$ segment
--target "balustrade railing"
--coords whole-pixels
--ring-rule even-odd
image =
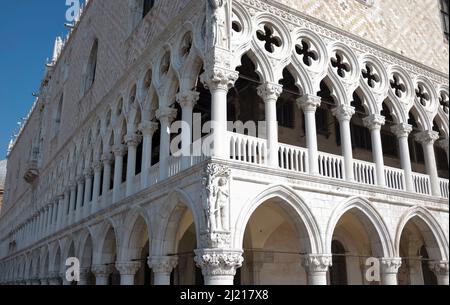
[[[353,167],[354,173],[354,177],[355,181],[356,181],[363,184],[374,185],[376,184],[376,181],[375,164],[359,160],[354,160]]]
[[[385,178],[386,186],[389,188],[397,190],[405,190],[405,186],[404,171],[401,169],[394,168],[390,167],[385,167]]]

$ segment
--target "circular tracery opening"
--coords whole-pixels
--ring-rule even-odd
[[[350,63],[348,59],[343,52],[339,51],[336,51],[334,57],[331,58],[331,64],[335,71],[339,77],[344,78],[347,76],[348,75],[346,74],[351,72],[351,67]]]
[[[282,40],[280,36],[276,31],[273,26],[269,24],[265,24],[263,28],[263,30],[258,30],[256,34],[257,34],[257,39],[262,42],[264,43],[264,47],[266,51],[270,53],[274,53],[276,50],[276,48],[281,48],[282,46]]]
[[[313,45],[309,39],[303,38],[302,38],[299,44],[296,45],[295,48],[296,53],[302,58],[303,63],[307,66],[312,66],[314,62],[318,61],[319,57],[319,53],[317,52],[317,48]]]
[[[395,95],[399,98],[402,98],[405,94],[406,96],[406,87],[405,82],[401,76],[397,73],[394,73],[391,80],[390,81],[390,86]]]

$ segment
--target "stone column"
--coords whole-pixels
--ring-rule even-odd
[[[345,105],[341,105],[332,110],[333,115],[338,119],[340,127],[340,131],[341,143],[342,154],[344,158],[344,168],[345,166],[344,174],[347,181],[354,181],[353,161],[352,142],[351,137],[350,122],[352,117],[355,113],[355,107]]]
[[[116,265],[116,269],[119,271],[120,275],[121,285],[134,285],[134,278],[136,273],[139,269],[142,263],[138,262],[117,262]]]
[[[125,137],[125,140],[127,144],[128,149],[128,153],[127,155],[128,159],[127,164],[127,170],[126,177],[127,175],[126,186],[126,195],[127,197],[133,194],[134,192],[134,180],[136,169],[136,159],[137,147],[141,141],[141,137],[135,134],[130,134]]]
[[[103,167],[103,174],[102,195],[102,205],[105,206],[107,205],[106,199],[107,201],[106,194],[108,193],[110,189],[111,173],[111,165],[114,159],[114,156],[110,153],[106,153],[102,155]]]
[[[363,120],[364,125],[370,130],[371,134],[372,149],[373,159],[375,164],[376,170],[376,179],[377,185],[382,187],[386,186],[385,178],[385,174],[383,153],[381,137],[381,128],[385,123],[385,117],[377,114],[374,114],[367,117]]]
[[[265,83],[257,88],[258,94],[263,100],[265,104],[265,110],[266,132],[267,137],[268,157],[268,165],[272,167],[279,167],[279,159],[278,130],[278,126],[276,104],[278,99],[282,92],[282,86],[277,84],[269,83]]]
[[[235,81],[237,80],[239,76],[238,72],[224,69],[219,67],[215,67],[201,75],[201,79],[206,88],[210,89],[211,95],[212,135],[213,149],[211,153],[211,156],[216,158],[229,159],[229,144],[226,139],[227,139],[227,94],[229,89],[234,86]]]
[[[182,122],[183,122],[181,135],[182,139],[182,168],[185,169],[189,168],[191,166],[190,162],[191,158],[192,132],[193,128],[193,109],[199,98],[199,93],[194,91],[188,91],[177,94],[177,101],[182,109]]]
[[[123,157],[125,153],[125,149],[123,145],[117,145],[113,147],[113,151],[115,158],[114,180],[113,185],[113,203],[117,202],[119,200],[120,192],[120,187],[122,183],[123,160]]]
[[[141,185],[141,189],[144,189],[150,186],[150,173],[152,157],[152,142],[154,133],[158,130],[159,125],[157,123],[149,121],[145,121],[140,124],[139,128],[143,135],[143,147],[142,162]]]
[[[434,131],[426,131],[415,134],[416,140],[421,143],[423,148],[425,160],[425,164],[427,172],[430,177],[431,192],[433,196],[441,196],[439,182],[435,157],[434,148],[434,142],[439,139],[439,133]]]
[[[78,184],[77,189],[77,196],[75,221],[77,221],[79,220],[81,215],[81,211],[83,204],[84,185],[84,178],[83,176],[79,176],[77,179]]]
[[[106,265],[93,265],[91,269],[92,273],[95,275],[96,281],[96,285],[103,286],[110,284],[109,283],[109,277],[112,272],[112,266]]]
[[[68,219],[69,224],[73,223],[75,217],[76,199],[77,186],[74,182],[70,187],[70,191],[69,210],[69,221]]]
[[[77,284],[77,285],[82,286],[88,285],[88,282],[90,270],[89,268],[80,268],[79,281]]]
[[[429,266],[432,271],[436,276],[438,284],[439,285],[449,285],[449,262],[447,261],[431,261],[430,263],[429,261]]]
[[[303,96],[297,100],[297,105],[302,109],[304,113],[305,123],[306,141],[306,145],[308,149],[308,157],[309,173],[313,175],[319,175],[318,162],[318,147],[317,142],[316,119],[315,114],[317,109],[321,103],[321,97],[307,94]]]
[[[412,176],[411,160],[410,155],[408,140],[409,135],[412,130],[412,126],[408,124],[402,123],[391,127],[391,131],[395,134],[398,140],[401,165],[404,172],[405,181],[405,185],[406,191],[411,192],[415,192]]]
[[[46,236],[50,234],[51,228],[53,209],[54,204],[52,203],[50,203],[46,208],[46,214],[45,231],[44,233]]]
[[[234,285],[234,277],[238,268],[242,267],[243,259],[243,251],[239,250],[221,249],[200,249],[195,251],[195,261],[198,267],[202,268],[202,272],[205,281],[205,285]]]
[[[95,162],[94,162],[93,166],[94,170],[94,181],[93,185],[92,206],[92,211],[94,212],[98,209],[100,192],[101,175],[102,167],[102,163],[99,161]]]
[[[309,254],[302,257],[302,264],[307,274],[307,279],[308,285],[327,285],[327,273],[332,263],[332,254]]]
[[[148,265],[152,270],[154,274],[154,285],[170,285],[170,279],[173,269],[177,266],[178,262],[178,258],[171,256],[162,256],[158,257],[151,257],[148,261]]]
[[[92,176],[93,172],[92,169],[88,168],[90,169],[85,170],[84,174],[85,176],[85,183],[84,202],[84,207],[85,207],[88,212],[89,210],[89,203],[92,201],[90,200],[92,189]]]
[[[170,108],[162,108],[157,111],[156,116],[159,121],[160,121],[161,125],[161,133],[160,154],[159,171],[160,181],[161,181],[167,178],[169,173],[170,144],[170,125],[177,116],[177,110]]]
[[[380,262],[381,272],[381,281],[382,285],[397,285],[398,283],[397,274],[402,262],[401,258],[382,258]]]

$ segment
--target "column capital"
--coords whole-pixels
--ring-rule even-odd
[[[152,269],[154,273],[159,274],[170,274],[175,267],[177,266],[178,262],[178,257],[172,256],[159,256],[157,257],[149,257],[148,260],[148,267]]]
[[[125,136],[125,141],[129,147],[137,147],[141,141],[142,137],[136,134],[129,134]]]
[[[391,127],[391,132],[395,134],[398,137],[396,138],[408,137],[409,135],[412,131],[412,125],[405,123],[400,123]]]
[[[424,144],[434,144],[435,141],[439,139],[439,133],[435,131],[423,131],[416,134],[415,133],[415,138],[419,143]]]
[[[330,254],[308,254],[302,256],[302,265],[308,273],[323,272],[329,271],[328,270],[328,269],[332,264],[332,255]]]
[[[402,263],[402,259],[397,257],[393,257],[395,258],[382,258],[380,259],[381,273],[386,274],[391,274],[395,273],[396,274]]]
[[[283,89],[282,85],[267,82],[262,84],[257,88],[257,93],[264,101],[265,102],[269,102],[271,101],[276,102],[281,94]]]
[[[177,110],[172,108],[167,107],[165,108],[161,108],[156,111],[156,115],[157,119],[161,121],[161,122],[166,121],[170,124],[176,118],[177,114]]]
[[[105,277],[109,276],[112,272],[113,270],[113,266],[111,265],[93,265],[91,268],[91,272],[97,277],[101,277],[101,276]]]
[[[71,184],[70,182],[69,188],[68,186],[70,192],[75,191],[76,191],[77,187],[77,182],[78,182],[76,179],[74,182],[73,180]]]
[[[141,263],[139,262],[116,262],[115,266],[121,275],[134,275],[139,269],[141,265]]]
[[[437,275],[447,275],[449,272],[449,261],[431,261],[428,263],[431,271],[435,273]]]
[[[193,108],[199,99],[200,95],[200,93],[195,91],[183,91],[185,92],[181,92],[176,95],[176,99],[182,108],[187,107]]]
[[[296,100],[297,102],[298,107],[302,109],[305,112],[312,111],[310,112],[315,112],[318,107],[320,107],[321,103],[321,97],[314,95],[306,94]]]
[[[363,121],[364,126],[368,128],[370,130],[377,129],[381,129],[382,126],[385,125],[385,117],[381,115],[377,114],[373,114],[364,118]]]
[[[112,148],[113,154],[117,157],[121,157],[125,155],[126,149],[124,145],[120,144],[118,145],[114,145]]]
[[[332,110],[332,114],[339,120],[337,121],[350,121],[352,117],[355,113],[355,108],[352,106],[345,105],[342,105],[338,106]]]
[[[223,90],[227,91],[234,86],[234,84],[239,77],[239,73],[237,71],[225,69],[223,68],[216,67],[204,72],[200,77],[201,81],[207,89],[214,90]]]
[[[158,130],[159,126],[159,124],[155,122],[149,121],[144,121],[139,125],[139,129],[145,137],[145,135],[148,135],[153,136],[156,131]]]
[[[194,259],[197,266],[201,268],[204,276],[214,276],[218,275],[229,276],[233,276],[236,274],[236,270],[241,267],[244,259],[243,256],[243,251],[239,250],[219,249],[199,249],[194,251],[196,255]]]

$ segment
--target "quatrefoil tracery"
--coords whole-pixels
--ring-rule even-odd
[[[282,41],[280,37],[276,35],[274,29],[270,26],[266,24],[265,26],[264,24],[264,31],[260,30],[257,31],[257,36],[258,40],[264,42],[264,46],[266,50],[270,53],[274,53],[275,51],[275,47],[279,47],[278,48],[282,46]]]

